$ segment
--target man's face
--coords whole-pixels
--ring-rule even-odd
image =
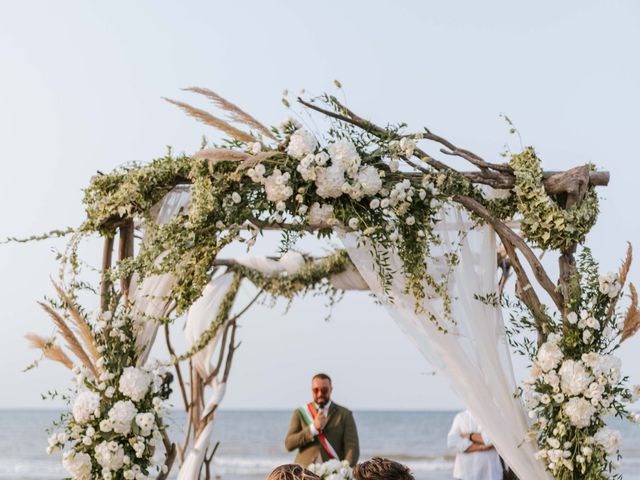
[[[312,396],[315,403],[321,406],[325,405],[329,402],[331,395],[332,389],[330,381],[325,379],[317,378],[312,379]]]

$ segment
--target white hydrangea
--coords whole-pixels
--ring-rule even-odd
[[[562,391],[566,394],[572,396],[582,394],[589,386],[593,379],[593,378],[587,371],[581,361],[565,360],[559,370]]]
[[[564,414],[568,417],[571,424],[579,428],[584,428],[590,425],[592,416],[595,412],[595,407],[586,399],[578,397],[572,397],[563,407]]]
[[[63,467],[68,471],[73,480],[91,480],[91,458],[87,453],[81,452],[75,452],[74,450],[70,450],[64,453],[62,460]]]
[[[560,348],[556,342],[550,341],[549,340],[540,346],[536,358],[536,363],[545,373],[553,369],[557,366],[564,356]]]
[[[78,394],[74,402],[72,409],[72,413],[75,421],[82,424],[90,420],[95,411],[99,409],[100,401],[100,397],[97,393],[86,390]]]
[[[306,155],[314,153],[318,143],[315,137],[308,131],[302,128],[298,128],[291,136],[286,150],[289,155],[295,159],[300,160],[306,156]]]
[[[146,413],[140,413],[136,415],[135,420],[136,424],[137,424],[141,431],[141,436],[149,436],[151,433],[155,425],[155,414],[148,412]]]
[[[357,181],[361,187],[364,194],[368,196],[376,195],[382,187],[382,181],[378,169],[370,165],[362,168],[358,171],[357,177]]]
[[[343,193],[342,187],[344,183],[344,170],[339,166],[333,165],[318,172],[315,183],[317,188],[317,194],[323,198],[339,198]]]
[[[621,442],[621,435],[619,431],[608,427],[602,427],[594,436],[594,441],[602,447],[608,455],[613,455],[619,450]]]
[[[268,200],[275,203],[281,201],[285,201],[293,195],[293,188],[287,184],[290,178],[290,174],[288,172],[282,173],[279,169],[275,169],[271,175],[265,179],[264,186],[265,184],[265,190]]]
[[[309,224],[313,225],[326,224],[329,220],[333,218],[333,206],[329,204],[322,204],[322,205],[317,202],[314,202],[309,210],[308,219]]]
[[[104,470],[111,471],[116,471],[122,468],[124,464],[124,448],[115,441],[106,442],[108,441],[103,441],[95,447],[94,459],[102,466]]]
[[[349,139],[341,139],[327,147],[332,161],[332,165],[339,166],[342,170],[346,172],[349,177],[355,178],[360,167],[361,159],[354,144]]]
[[[115,403],[113,407],[109,410],[108,415],[109,421],[114,432],[126,435],[131,431],[131,425],[138,412],[133,402],[129,401],[122,401],[122,400]]]
[[[152,379],[150,374],[136,367],[126,367],[123,372],[119,380],[119,391],[135,401],[141,401],[145,396],[151,383]]]

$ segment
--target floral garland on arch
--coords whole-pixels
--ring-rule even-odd
[[[568,306],[568,313],[563,321],[552,325],[553,331],[537,350],[532,351],[533,368],[523,386],[523,395],[533,422],[530,434],[535,438],[540,446],[539,456],[557,479],[579,479],[592,480],[622,476],[614,473],[618,466],[621,437],[618,431],[607,426],[607,418],[616,417],[640,423],[640,415],[628,411],[628,405],[640,398],[640,384],[629,389],[626,377],[622,377],[620,359],[614,355],[615,350],[637,329],[640,313],[637,309],[637,297],[632,284],[633,303],[624,319],[616,310],[616,304],[621,296],[631,259],[631,249],[619,274],[600,275],[589,250],[585,248],[579,258],[577,274],[573,281],[573,290]]]

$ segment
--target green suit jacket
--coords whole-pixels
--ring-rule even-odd
[[[324,435],[335,450],[341,460],[347,460],[353,468],[359,459],[359,441],[355,422],[351,411],[332,402],[329,408],[327,423],[323,431]],[[298,410],[295,410],[292,415],[289,428],[285,440],[285,447],[288,451],[299,450],[294,461],[305,467],[313,463],[326,461],[330,459],[317,436],[313,436]]]

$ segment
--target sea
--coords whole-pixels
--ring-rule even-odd
[[[456,412],[428,411],[413,412],[403,411],[354,411],[360,438],[361,460],[377,456],[390,458],[409,466],[417,480],[443,480],[452,478],[453,455],[446,449],[446,435]],[[218,412],[214,432],[214,442],[220,442],[213,461],[212,474],[222,480],[263,480],[274,467],[293,461],[293,455],[284,449],[284,438],[292,412],[286,411],[237,411],[223,410]],[[0,410],[0,480],[47,480],[64,478],[60,455],[46,456],[47,429],[62,412],[50,410]],[[640,427],[613,419],[610,426],[621,429],[623,437],[621,471],[625,479],[640,480]],[[184,412],[174,412],[167,421],[172,438],[181,438],[184,421]]]

